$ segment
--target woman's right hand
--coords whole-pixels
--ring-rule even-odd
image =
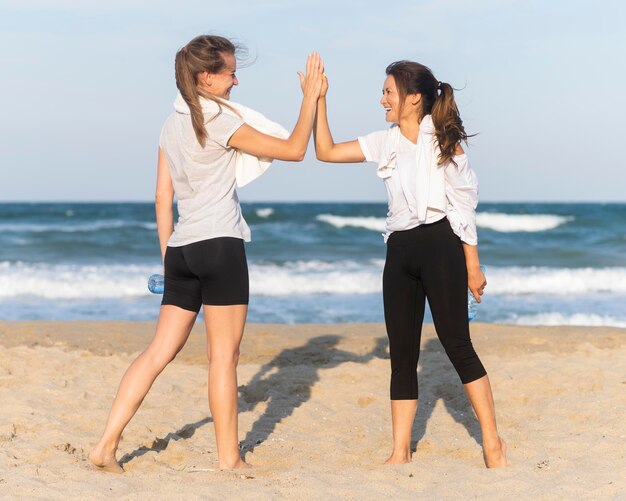
[[[322,85],[319,97],[321,98],[326,96],[328,89],[329,85],[325,70],[324,72],[323,70],[322,77]]]
[[[298,70],[298,75],[300,80],[301,88],[305,97],[309,97],[319,98],[322,90],[323,82],[326,79],[322,76],[324,71],[323,62],[320,56],[317,52],[313,52],[308,56],[306,66],[306,73],[304,74]]]

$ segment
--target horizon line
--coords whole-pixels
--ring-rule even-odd
[[[155,200],[147,199],[123,200],[59,200],[43,200],[0,200],[0,205],[17,204],[126,204],[144,204],[148,203],[153,204]],[[243,204],[339,204],[343,203],[348,204],[386,204],[387,202],[383,200],[248,200],[239,200]],[[498,204],[505,204],[509,203],[514,204],[626,204],[626,200],[521,200],[481,200],[478,205],[483,203]]]

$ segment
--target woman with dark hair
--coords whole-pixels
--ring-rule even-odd
[[[328,162],[374,162],[378,164],[377,174],[384,180],[389,200],[385,237],[387,253],[383,277],[383,299],[391,362],[391,379],[390,390],[394,448],[386,463],[405,463],[411,460],[411,431],[418,403],[417,367],[420,349],[421,328],[427,298],[439,339],[459,376],[480,423],[483,439],[483,451],[487,467],[506,466],[506,443],[498,436],[493,398],[488,376],[471,343],[467,313],[467,286],[479,302],[487,283],[479,264],[475,218],[477,199],[477,181],[460,144],[468,138],[461,121],[451,86],[436,79],[427,67],[411,61],[400,61],[387,66],[381,102],[392,127],[348,142],[334,143],[328,126],[325,95],[329,84],[325,81],[318,103],[316,125],[314,130],[317,159]]]
[[[156,197],[156,218],[165,276],[165,290],[154,337],[146,350],[137,357],[124,374],[110,412],[102,438],[88,456],[93,464],[106,471],[121,473],[123,469],[116,460],[116,452],[123,430],[134,415],[158,375],[184,346],[202,305],[204,313],[209,364],[209,406],[214,423],[220,468],[239,468],[248,466],[241,458],[238,442],[237,369],[239,349],[246,320],[249,290],[247,262],[243,243],[250,240],[250,231],[242,215],[235,187],[245,184],[262,173],[273,159],[301,161],[305,154],[313,125],[316,104],[321,90],[323,66],[319,54],[313,53],[307,59],[306,74],[298,73],[304,93],[298,120],[291,134],[253,110],[229,101],[231,89],[239,83],[235,73],[237,47],[228,39],[217,36],[198,36],[176,53],[175,65],[176,83],[180,93],[175,103],[175,111],[165,122],[159,142]],[[174,227],[173,206],[174,194],[177,198],[179,218]]]

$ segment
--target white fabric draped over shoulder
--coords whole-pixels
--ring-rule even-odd
[[[216,98],[223,103],[221,107],[221,112],[241,118],[245,123],[262,133],[286,140],[291,134],[279,124],[268,119],[263,114],[236,102],[226,101]],[[237,186],[241,188],[265,173],[274,159],[254,156],[236,149],[235,171]],[[220,112],[218,102],[202,98],[200,100],[204,115],[214,116]],[[191,114],[187,104],[179,93],[175,100],[174,107],[177,112],[185,114]]]
[[[453,162],[438,166],[440,151],[435,134],[435,128],[430,115],[426,115],[421,121],[417,144],[413,145],[407,139],[402,137],[399,126],[395,123],[386,131],[375,132],[358,139],[366,160],[378,163],[377,175],[385,181],[389,199],[389,209],[386,225],[385,241],[392,232],[410,229],[421,224],[433,223],[447,215],[453,230],[461,240],[470,245],[477,245],[477,237],[475,212],[478,202],[478,184],[476,175],[469,165],[467,155],[456,155]],[[407,165],[398,166],[399,160]]]
[[[261,158],[236,150],[228,144],[233,134],[246,123],[262,132],[279,137],[288,137],[289,133],[279,125],[267,119],[261,114],[239,104],[224,101],[220,111],[217,103],[201,98],[205,126],[208,137],[204,146],[199,144],[192,124],[189,107],[179,94],[174,103],[175,110],[166,120],[161,132],[159,144],[166,157],[177,201],[178,219],[173,233],[168,242],[169,246],[181,246],[207,239],[221,237],[232,237],[250,241],[251,232],[243,216],[236,191],[236,186],[244,186],[265,172],[273,159]]]

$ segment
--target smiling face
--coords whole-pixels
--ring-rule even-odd
[[[401,119],[411,119],[414,114],[417,118],[419,103],[421,98],[420,94],[410,94],[405,97],[403,103],[397,87],[395,79],[392,75],[388,75],[383,85],[383,95],[380,101],[385,110],[385,118],[387,122],[394,123],[399,123]]]
[[[387,122],[396,123],[399,121],[400,106],[400,98],[397,89],[394,77],[390,75],[388,75],[383,85],[383,94],[380,102],[385,110],[385,118]]]
[[[225,64],[221,71],[217,73],[206,73],[204,80],[206,89],[212,94],[223,99],[228,100],[230,97],[230,92],[233,86],[238,85],[238,80],[235,73],[236,71],[236,59],[233,53],[222,53],[221,55]]]

